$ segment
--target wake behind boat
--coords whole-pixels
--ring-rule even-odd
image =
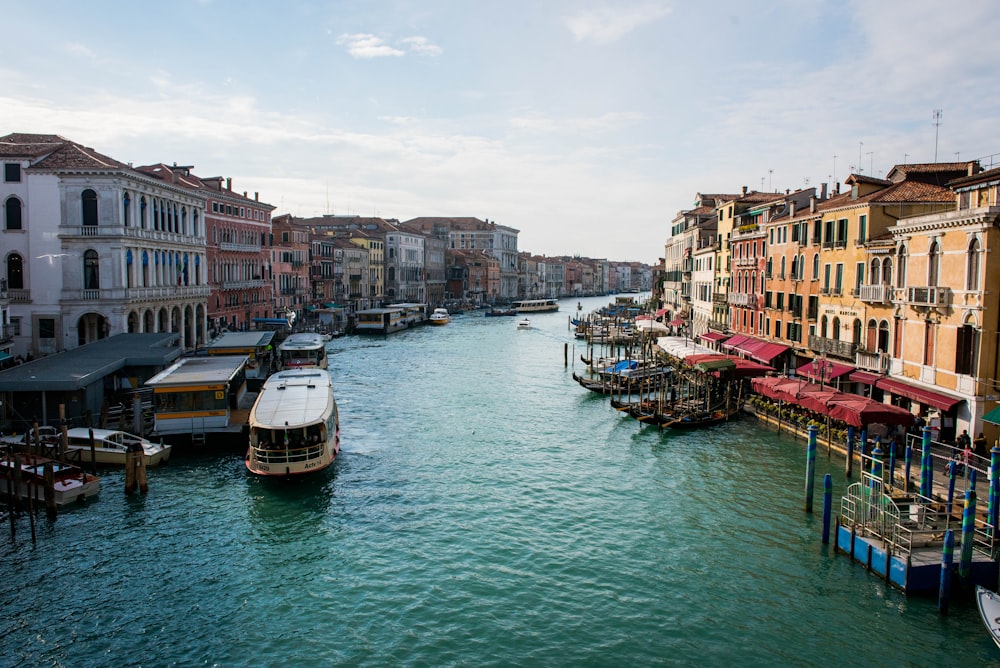
[[[340,442],[338,412],[330,375],[322,369],[283,370],[267,379],[249,415],[250,442],[244,463],[250,472],[265,477],[294,477],[323,470],[333,462],[339,452]]]

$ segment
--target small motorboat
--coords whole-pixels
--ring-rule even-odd
[[[517,329],[530,329],[531,326],[530,319],[524,318],[517,322]]]
[[[1000,595],[984,587],[977,585],[976,592],[977,603],[981,617],[995,643],[1000,647]]]
[[[444,325],[450,323],[450,315],[446,308],[436,308],[431,315],[429,319],[430,324],[435,325]]]

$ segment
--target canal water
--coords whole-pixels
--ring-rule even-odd
[[[577,302],[563,301],[559,313],[532,315],[532,329],[517,331],[514,318],[484,318],[480,312],[458,315],[446,327],[426,327],[381,338],[348,337],[330,342],[330,362],[341,414],[343,451],[332,469],[296,485],[253,479],[245,472],[241,452],[178,454],[168,467],[150,472],[148,497],[125,497],[121,471],[105,471],[100,499],[61,513],[52,525],[39,516],[37,545],[32,545],[26,518],[0,533],[0,666],[589,666],[704,665],[889,666],[1000,665],[1000,652],[990,640],[966,591],[940,616],[934,598],[906,597],[846,557],[821,546],[821,516],[804,514],[804,444],[745,419],[703,431],[671,433],[640,426],[573,382],[581,351],[567,326]],[[822,508],[822,475],[832,472],[837,500],[844,491],[843,461],[820,452],[816,507]],[[583,299],[584,312],[609,302]]]

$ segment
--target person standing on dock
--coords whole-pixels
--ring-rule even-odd
[[[989,459],[989,454],[987,444],[987,440],[981,431],[973,441],[973,450],[975,454],[986,459]]]

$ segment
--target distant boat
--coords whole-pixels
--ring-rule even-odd
[[[516,309],[518,313],[558,311],[558,303],[556,299],[533,299],[527,300],[516,301],[511,305]]]
[[[444,325],[450,323],[450,315],[447,309],[443,308],[436,308],[431,315],[429,319],[430,324],[435,325]]]
[[[531,325],[529,318],[524,318],[517,322],[517,329],[530,329]]]
[[[486,311],[484,315],[487,317],[515,316],[517,313],[516,309],[499,309],[493,308]]]

